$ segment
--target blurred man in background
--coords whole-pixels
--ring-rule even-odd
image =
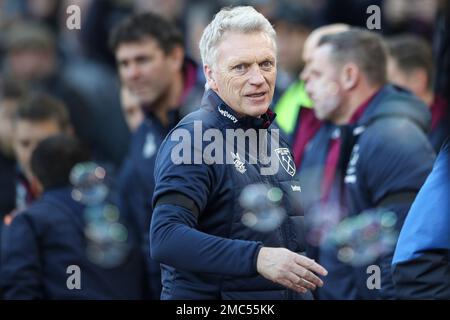
[[[153,170],[156,156],[159,146],[166,135],[180,119],[181,115],[189,113],[199,102],[204,89],[202,84],[197,83],[197,66],[189,59],[185,57],[182,35],[175,25],[163,18],[153,13],[147,13],[131,16],[120,23],[111,35],[111,46],[115,53],[120,78],[123,87],[137,100],[145,118],[133,135],[129,153],[126,161],[122,169],[119,185],[121,197],[123,201],[122,210],[134,220],[136,229],[141,238],[142,251],[147,260],[149,278],[150,298],[159,299],[161,287],[159,263],[152,261],[150,257],[148,232],[152,214],[151,202],[154,186],[154,177]]]
[[[433,82],[435,70],[431,48],[425,40],[413,35],[407,36],[397,36],[388,39],[387,43],[389,51],[388,60],[388,78],[392,83],[408,89],[423,101],[430,109],[432,118],[431,123],[431,129],[429,136],[431,142],[436,152],[439,152],[441,145],[450,132],[450,125],[448,107],[447,102],[440,96],[434,93],[433,86]]]
[[[84,85],[69,77],[75,77],[73,69],[69,68],[73,72],[67,72],[63,67],[69,66],[76,61],[64,62],[60,55],[58,43],[54,33],[43,25],[35,22],[14,23],[7,29],[5,45],[5,62],[3,71],[5,78],[9,78],[19,82],[30,92],[44,92],[62,101],[67,109],[74,130],[78,137],[91,149],[96,160],[114,165],[120,162],[118,154],[127,132],[122,119],[118,119],[114,115],[120,116],[120,108],[117,103],[117,110],[113,110],[116,105],[109,100],[104,98],[105,93],[94,84],[90,87],[97,87],[96,99],[108,104],[108,108],[93,102],[92,98],[82,86]],[[90,68],[84,68],[84,73],[99,81],[97,69],[91,66]],[[81,78],[80,82],[90,82]],[[109,111],[103,115],[105,109]],[[110,80],[105,78],[104,83]]]
[[[313,104],[308,95],[305,88],[305,81],[309,72],[308,70],[313,58],[314,52],[320,40],[324,36],[338,33],[349,30],[349,26],[344,24],[332,24],[315,29],[307,38],[303,47],[302,58],[305,64],[297,82],[284,94],[275,108],[277,115],[276,122],[284,132],[288,135],[292,148],[294,160],[297,167],[297,177],[309,188],[304,188],[301,199],[304,208],[308,209],[310,205],[320,198],[321,191],[320,186],[321,182],[330,140],[335,128],[334,124],[326,120],[318,119],[313,108]]]
[[[368,209],[376,209],[389,210],[396,213],[396,229],[400,229],[411,204],[430,171],[434,160],[434,153],[426,135],[430,121],[430,115],[424,103],[409,93],[400,91],[387,84],[386,69],[386,51],[381,38],[372,32],[356,29],[322,37],[312,59],[306,78],[306,88],[314,103],[314,110],[317,117],[322,120],[328,120],[337,126],[337,133],[330,142],[321,183],[321,205],[327,204],[331,207],[338,208],[343,216],[350,217],[358,215]],[[356,299],[389,298],[395,297],[390,270],[393,248],[373,262],[381,268],[381,290],[370,290],[367,285],[367,265],[353,266],[340,259],[337,248],[319,247],[315,259],[329,270],[329,278],[324,287],[319,289],[318,296],[323,299]],[[324,209],[304,214],[325,215]]]
[[[31,154],[39,142],[52,135],[63,133],[69,133],[73,132],[67,111],[63,104],[59,101],[47,95],[37,93],[29,96],[20,103],[16,112],[13,123],[14,149],[17,161],[19,166],[18,171],[16,194],[16,210],[20,211],[24,209],[39,196],[41,190],[33,182],[30,164]]]
[[[431,172],[412,205],[404,224],[399,237],[392,263],[393,280],[395,284],[396,298],[405,299],[450,299],[450,216],[450,169],[450,137],[444,143]]]
[[[314,12],[307,6],[300,2],[296,2],[283,0],[276,3],[274,11],[270,18],[277,33],[277,42],[279,58],[279,71],[277,75],[277,90],[281,93],[288,89],[293,83],[298,81],[298,76],[304,66],[304,61],[302,56],[305,40],[314,28],[316,22]]]
[[[76,164],[90,160],[89,154],[74,137],[63,135],[56,135],[43,140],[37,145],[31,156],[30,163],[32,178],[43,192],[43,196],[15,218],[6,234],[2,250],[2,261],[0,269],[0,290],[4,298],[11,299],[142,299],[144,290],[142,257],[139,248],[130,242],[135,237],[131,233],[127,240],[132,249],[126,259],[109,268],[96,264],[88,252],[85,206],[73,199],[69,177],[72,169]],[[78,281],[70,279],[75,274],[71,266],[78,267],[79,276]]]

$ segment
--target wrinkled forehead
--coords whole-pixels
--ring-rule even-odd
[[[276,44],[270,36],[263,32],[258,31],[256,32],[246,33],[231,31],[227,31],[223,36],[216,46],[216,63],[219,59],[222,62],[239,59],[248,59],[255,58],[253,59],[269,58],[276,59]]]

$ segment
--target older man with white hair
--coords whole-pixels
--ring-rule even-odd
[[[249,6],[221,10],[206,28],[199,44],[208,88],[203,98],[202,107],[184,118],[166,138],[160,148],[155,167],[156,186],[153,200],[154,210],[150,234],[152,257],[162,263],[162,299],[308,299],[312,297],[309,291],[324,284],[318,275],[326,275],[326,270],[312,260],[301,254],[305,249],[303,218],[297,211],[293,198],[299,197],[300,185],[294,180],[295,166],[286,143],[278,139],[278,131],[272,124],[275,115],[268,109],[274,93],[276,73],[276,52],[275,31],[265,17]],[[265,188],[269,191],[256,199],[256,208],[268,201],[272,203],[266,214],[278,212],[280,219],[269,227],[260,221],[265,215],[246,211],[252,197]],[[183,163],[176,162],[174,156],[180,145],[180,138],[188,136],[188,149],[183,149]],[[242,137],[251,139],[244,147],[235,149],[234,137]],[[204,143],[213,139],[216,146],[223,145],[208,155]],[[221,144],[216,141],[228,132],[236,133],[232,140],[227,139]],[[209,138],[198,141],[196,132],[198,125]],[[221,162],[217,154],[226,155],[227,163]],[[254,144],[252,131],[260,133]],[[256,154],[251,151],[256,147],[260,147]],[[252,191],[245,197],[249,185]]]

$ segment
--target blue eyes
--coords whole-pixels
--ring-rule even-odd
[[[244,64],[240,64],[235,66],[232,68],[236,71],[244,71],[246,67]]]
[[[259,65],[263,68],[269,68],[273,66],[273,63],[270,61],[266,61],[262,63]]]

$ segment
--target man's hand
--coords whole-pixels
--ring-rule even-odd
[[[284,248],[270,248],[264,247],[260,249],[257,260],[257,271],[264,277],[274,282],[282,285],[288,288],[301,293],[305,293],[309,290],[314,290],[318,286],[323,286],[323,281],[317,276],[314,273],[324,276],[328,273],[324,268],[313,260]]]

